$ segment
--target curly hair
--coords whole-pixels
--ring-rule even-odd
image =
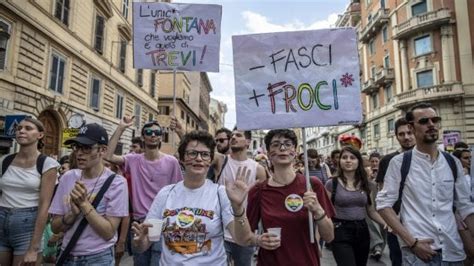
[[[179,159],[184,162],[184,158],[186,150],[187,145],[192,141],[196,141],[203,144],[210,149],[211,156],[211,160],[213,160],[214,156],[214,152],[216,145],[216,143],[213,136],[206,131],[198,130],[194,130],[184,135],[179,145],[178,149]]]

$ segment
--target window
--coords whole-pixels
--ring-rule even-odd
[[[375,92],[374,95],[373,93],[371,97],[372,99],[372,105],[373,109],[379,108],[378,107],[378,96]]]
[[[429,53],[432,51],[431,40],[430,34],[425,36],[417,38],[414,40],[415,46],[415,56],[417,56]]]
[[[388,40],[388,31],[387,26],[384,26],[382,30],[382,33],[383,43],[386,43]]]
[[[384,58],[384,68],[390,68],[390,59],[389,55],[386,55]]]
[[[159,106],[158,108],[160,116],[161,115],[169,115],[170,113],[170,107],[168,106]]]
[[[426,13],[427,11],[427,5],[426,0],[423,0],[418,3],[411,6],[412,14],[412,16],[416,16],[420,14]]]
[[[153,98],[155,98],[156,94],[156,73],[152,70],[150,77],[150,96]]]
[[[95,28],[95,34],[94,49],[101,54],[103,54],[104,33],[105,27],[105,19],[102,15],[98,14],[96,15]]]
[[[376,70],[375,66],[372,66],[371,69],[371,78],[375,78],[376,74]]]
[[[374,139],[376,139],[380,138],[380,125],[378,124],[374,124],[373,128],[374,132]]]
[[[5,69],[6,59],[7,52],[8,48],[8,39],[0,41],[0,47],[5,47],[5,50],[1,49],[0,50],[0,69]],[[10,25],[5,22],[1,20],[0,21],[0,29],[5,32],[10,33]]]
[[[375,43],[374,39],[371,39],[368,45],[369,50],[369,54],[372,55],[375,53]]]
[[[148,121],[153,121],[154,120],[154,116],[153,113],[149,113],[148,116]]]
[[[119,66],[119,70],[123,73],[125,73],[126,63],[126,54],[127,42],[123,40],[120,43],[120,53]]]
[[[137,69],[137,73],[136,71],[137,77],[137,83],[139,87],[142,87],[143,85],[143,69]]]
[[[115,117],[119,119],[121,119],[123,116],[123,110],[124,96],[120,94],[117,93],[116,96],[116,108]]]
[[[122,14],[125,19],[129,18],[128,17],[129,5],[129,0],[123,0],[122,9]]]
[[[56,3],[54,16],[60,20],[61,22],[67,26],[69,26],[68,25],[69,10],[70,0],[56,0]]]
[[[63,93],[64,79],[64,73],[65,69],[66,61],[63,57],[53,52],[51,60],[50,74],[49,85],[49,89],[53,90],[53,91],[61,94]]]
[[[389,134],[393,134],[395,130],[394,119],[389,119],[387,122],[387,131]]]
[[[100,79],[96,78],[92,78],[91,86],[91,90],[90,105],[95,111],[98,111],[100,102],[99,103],[100,95],[100,83],[101,83]]]
[[[393,100],[392,87],[391,85],[387,85],[384,89],[385,98],[387,103],[391,102]]]
[[[137,103],[135,105],[134,114],[135,118],[134,122],[134,126],[138,129],[140,129],[141,115],[141,105]]]
[[[424,71],[416,73],[417,82],[417,86],[418,88],[423,87],[429,87],[433,85],[433,71],[431,70],[427,70],[429,71]]]
[[[190,124],[190,117],[188,114],[186,117],[186,124]]]
[[[162,142],[167,143],[169,142],[169,135],[168,131],[164,131],[162,137]]]
[[[185,120],[183,119],[185,119],[185,114],[183,110],[181,110],[181,119]]]

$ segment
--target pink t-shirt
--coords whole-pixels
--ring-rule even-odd
[[[117,175],[104,195],[96,209],[99,214],[110,217],[124,217],[128,216],[128,191],[126,181],[124,177]],[[80,180],[82,171],[78,169],[67,171],[61,178],[58,187],[49,210],[49,214],[60,215],[64,215],[70,212],[69,196],[77,180]],[[84,230],[72,251],[71,254],[75,256],[92,255],[100,252],[114,245],[117,239],[117,232],[112,239],[107,241],[101,237],[88,225]],[[106,167],[104,172],[100,177],[92,179],[82,179],[90,195],[91,203],[106,180],[113,172]],[[83,217],[81,214],[76,220],[73,226],[65,233],[63,241],[62,248],[64,251],[72,236]]]
[[[178,161],[175,157],[169,155],[163,154],[161,158],[157,160],[151,161],[145,159],[144,154],[128,154],[124,156],[124,171],[130,173],[131,178],[133,217],[140,220],[145,218],[152,203],[157,194],[164,186],[176,183],[183,179],[180,167]]]

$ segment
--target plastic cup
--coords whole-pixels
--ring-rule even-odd
[[[274,228],[268,228],[267,231],[272,234],[277,235],[278,238],[281,239],[281,227],[278,227]]]
[[[148,236],[149,240],[155,242],[160,240],[162,229],[162,227],[164,220],[158,219],[149,219],[144,222],[152,225],[152,227],[149,227],[148,230]]]

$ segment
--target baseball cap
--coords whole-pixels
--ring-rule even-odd
[[[108,135],[106,130],[101,126],[96,123],[90,123],[92,124],[87,124],[83,126],[79,129],[79,133],[75,138],[71,139],[68,140],[63,143],[66,145],[70,145],[74,143],[77,143],[91,146],[97,143],[98,144],[108,145]]]

